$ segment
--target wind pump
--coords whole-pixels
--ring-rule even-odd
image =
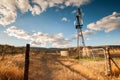
[[[77,53],[79,54],[79,58],[81,54],[80,53],[80,40],[81,40],[83,48],[85,48],[85,44],[83,35],[82,30],[83,22],[82,17],[82,13],[81,12],[79,7],[78,10],[76,18],[76,23],[77,37]]]

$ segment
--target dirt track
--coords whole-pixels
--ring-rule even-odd
[[[40,54],[42,55],[38,54],[40,55],[35,55],[30,57],[30,66],[29,79],[32,80],[89,80],[89,78],[85,77],[87,76],[82,75],[77,71],[75,71],[75,70],[71,68],[67,65],[64,64],[63,61],[68,62],[69,62],[69,66],[71,63],[71,61],[67,59],[62,58],[62,59],[57,56],[58,55],[48,54]]]

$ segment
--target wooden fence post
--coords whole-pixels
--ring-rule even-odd
[[[106,47],[106,53],[105,51],[106,57],[106,75],[109,76],[112,74],[111,63],[110,56],[109,49],[110,48]]]
[[[26,44],[26,50],[25,57],[25,61],[24,74],[24,80],[28,80],[29,67],[29,56],[30,48],[30,44]]]

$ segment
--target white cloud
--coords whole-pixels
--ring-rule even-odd
[[[0,24],[4,26],[7,25],[8,25],[16,21],[17,15],[17,9],[18,9],[23,13],[27,12],[30,6],[29,4],[29,0],[1,0],[0,3],[0,16],[1,14],[0,20]]]
[[[99,30],[104,30],[105,32],[109,32],[114,30],[120,28],[120,13],[114,12],[112,12],[114,13],[101,19],[95,23],[91,23],[87,25],[87,28],[98,31]]]
[[[69,6],[77,6],[78,7],[82,5],[86,4],[90,2],[90,0],[33,0],[33,2],[39,5],[41,9],[41,12],[45,11],[46,9],[52,7],[56,6],[62,9]]]
[[[16,5],[18,9],[20,9],[21,12],[24,13],[28,11],[31,7],[29,0],[14,0],[16,3],[14,6]]]
[[[69,20],[65,17],[64,17],[61,19],[63,22],[67,22]]]
[[[34,5],[34,6],[30,8],[30,10],[33,16],[34,15],[39,15],[41,12],[40,8],[36,5]]]
[[[22,14],[23,13],[24,13],[28,11],[28,10],[31,11],[32,14],[34,15],[38,15],[43,12],[48,8],[58,6],[56,7],[63,8],[69,6],[79,6],[90,2],[90,0],[1,0],[0,3],[0,25],[4,25],[2,26],[8,25],[16,21],[17,15],[17,10],[20,10]]]
[[[31,34],[32,35],[29,34],[25,31],[14,26],[11,27],[7,29],[5,30],[7,31],[3,31],[6,33],[10,36],[17,37],[15,38],[22,39],[29,40],[32,45],[40,45],[41,47],[45,47],[47,44],[48,43],[52,45],[54,47],[68,47],[69,45],[70,40],[69,40],[66,38],[64,38],[62,33],[56,34],[50,34],[39,32]]]
[[[91,35],[96,34],[96,32],[92,30],[86,29],[88,30],[86,30],[82,32],[84,37],[87,39],[85,40],[90,40],[92,39],[88,37]],[[77,35],[78,37],[77,33],[75,34],[73,34],[69,40],[72,40],[70,41],[77,39]],[[81,33],[79,33],[79,36],[81,36]]]
[[[97,33],[93,30],[88,29],[84,31],[82,31],[83,36],[86,37],[90,36],[91,35],[95,34]],[[73,34],[69,40],[75,40],[77,37],[78,36],[76,32],[75,34]],[[81,36],[81,33],[79,33],[79,36]],[[88,39],[87,38],[87,40],[88,40]],[[90,39],[89,38],[89,40],[90,40]]]
[[[83,36],[87,36],[95,34],[96,32],[92,30],[86,30],[84,31],[83,32]],[[81,33],[78,34],[81,35]]]
[[[70,1],[66,1],[65,4],[66,6],[70,6],[71,5]]]
[[[3,25],[7,25],[12,23],[15,22],[17,15],[14,11],[7,10],[3,9],[0,9],[0,16],[1,14],[0,20],[0,24]]]
[[[86,4],[90,2],[90,0],[63,0],[65,1],[65,5],[68,6],[73,5],[74,6],[78,6],[79,7],[81,5]]]
[[[24,39],[28,40],[30,37],[30,35],[26,32],[25,31],[14,26],[11,27],[7,29],[5,30],[7,31],[3,31],[6,33],[10,36],[16,37],[20,39]]]
[[[68,47],[69,45],[69,40],[65,38],[64,38],[62,33],[56,34],[46,34],[48,33],[45,34],[41,32],[37,32],[39,33],[33,33],[35,34],[31,35],[31,43],[34,43],[34,45],[41,45],[41,44],[45,46],[48,42],[49,43],[54,47]]]

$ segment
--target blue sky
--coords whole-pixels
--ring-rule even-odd
[[[88,46],[110,45],[120,45],[120,35],[119,37],[120,31],[120,4],[119,6],[120,1],[118,0],[11,0],[13,1],[7,0],[0,0],[0,44],[8,44],[16,46],[23,46],[27,43],[29,43],[33,46],[42,47],[67,47],[76,46],[76,31],[74,23],[75,21],[75,17],[77,13],[78,6],[81,10],[83,14],[83,28],[82,28],[85,40],[85,44]]]

